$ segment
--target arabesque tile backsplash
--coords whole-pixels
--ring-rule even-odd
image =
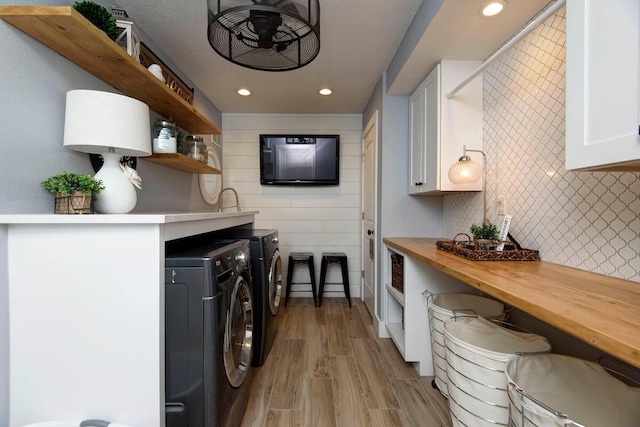
[[[543,260],[607,275],[640,282],[640,173],[573,172],[564,170],[565,144],[565,31],[566,17],[563,9],[543,23],[484,71],[484,148],[487,164],[487,217],[500,226],[502,218],[497,216],[496,201],[500,195],[506,199],[506,213],[513,215],[511,233],[524,247],[539,250]],[[459,232],[468,232],[470,224],[482,222],[482,192],[444,196],[444,237],[452,237]]]

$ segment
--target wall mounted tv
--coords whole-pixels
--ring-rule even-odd
[[[339,185],[339,135],[272,135],[260,134],[260,179],[262,185]]]

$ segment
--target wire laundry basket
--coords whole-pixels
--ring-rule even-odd
[[[556,354],[542,354],[540,355],[519,355],[511,359],[507,364],[505,372],[507,377],[510,403],[510,427],[636,427],[640,425],[640,388],[631,387],[609,374],[600,364],[573,357]]]
[[[476,314],[488,319],[504,319],[506,316],[504,303],[478,295],[463,293],[444,293],[434,294],[426,290],[423,294],[428,308],[428,314],[435,379],[432,384],[446,397],[450,396],[448,392],[446,352],[443,331],[444,322],[461,313],[470,314]]]
[[[507,391],[507,379],[504,371],[507,363],[516,353],[547,352],[552,349],[546,338],[536,334],[516,331],[502,327],[493,322],[478,316],[455,317],[444,322],[444,331],[446,355],[449,403],[453,427],[486,427],[507,426],[509,421],[509,399]]]

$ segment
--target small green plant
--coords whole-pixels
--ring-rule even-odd
[[[471,225],[470,230],[475,240],[490,240],[494,241],[498,239],[499,233],[495,224],[488,223],[484,223],[480,226],[475,224]]]
[[[41,187],[46,191],[56,194],[60,193],[62,195],[70,195],[77,191],[81,192],[86,195],[97,194],[105,189],[103,182],[86,174],[74,173],[65,171],[57,175],[49,177],[40,183]]]
[[[106,33],[108,37],[114,40],[118,37],[118,30],[115,19],[111,13],[104,7],[95,3],[95,2],[88,0],[87,1],[77,2],[74,3],[73,8],[75,9],[94,25]]]

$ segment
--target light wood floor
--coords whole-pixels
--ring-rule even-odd
[[[278,337],[264,365],[255,369],[249,400],[241,427],[280,426],[342,426],[347,427],[394,426],[450,427],[447,403],[443,396],[431,387],[431,377],[419,377],[410,364],[406,364],[390,339],[378,339],[373,329],[371,318],[362,301],[352,298],[353,307],[349,308],[345,298],[324,298],[322,308],[315,308],[311,298],[291,298],[287,308],[281,307],[278,317]]]

